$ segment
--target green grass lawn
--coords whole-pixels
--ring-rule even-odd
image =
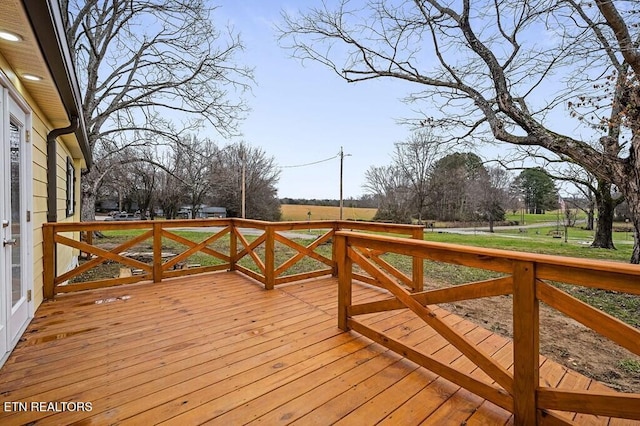
[[[568,228],[568,242],[565,243],[564,238],[554,238],[549,234],[557,228],[553,226],[540,228],[528,229],[526,233],[520,232],[517,227],[510,230],[502,230],[492,234],[484,233],[470,234],[457,234],[426,230],[424,234],[424,240],[431,241],[459,244],[535,253],[626,262],[630,258],[633,246],[633,236],[622,232],[613,233],[617,250],[595,249],[589,247],[593,232],[575,228]],[[103,231],[105,238],[96,238],[95,243],[100,244],[106,243],[117,245],[146,231],[139,230]],[[176,234],[195,242],[200,242],[208,237],[209,233],[187,230],[173,230]],[[227,234],[214,243],[213,247],[223,253],[228,253],[229,245],[229,237]],[[167,238],[163,238],[163,245],[164,249],[185,250],[186,246]],[[152,250],[152,241],[149,239],[139,245],[138,250]],[[327,230],[312,230],[311,233],[319,235],[324,234]],[[299,239],[299,243],[304,245],[309,244],[308,240]],[[248,234],[247,239],[252,242],[256,237]],[[309,231],[296,231],[300,233],[309,233]]]
[[[146,232],[135,230],[121,230],[117,231],[103,231],[104,238],[97,238],[93,243],[112,247],[121,244],[132,238]],[[285,272],[283,276],[291,275],[328,267],[317,260],[305,257]],[[223,260],[202,252],[198,252],[188,257],[183,263],[190,264],[198,264],[202,266],[210,266],[222,264]],[[187,250],[189,246],[165,237],[162,240],[162,252],[177,254]],[[186,230],[174,230],[170,232],[197,243],[204,241],[210,234],[205,232]],[[284,244],[276,243],[276,265],[280,265],[298,252]],[[228,234],[221,237],[208,247],[228,256],[230,246],[230,239]],[[127,250],[131,252],[149,252],[153,250],[152,239],[150,238]],[[259,268],[251,257],[247,255],[240,260],[238,264],[259,273]],[[316,252],[331,259],[331,246],[326,244],[317,248]],[[260,245],[255,251],[258,257],[265,262],[264,246]],[[291,239],[304,247],[312,242],[308,239]],[[246,240],[251,243],[259,236],[253,235],[245,235]],[[327,231],[312,230],[317,232],[319,236]],[[238,249],[243,249],[242,244],[238,240]]]
[[[614,240],[617,250],[590,248],[587,242],[591,242],[592,231],[585,231],[578,228],[568,228],[568,242],[564,243],[564,238],[554,238],[548,235],[549,231],[556,231],[555,227],[530,229],[528,233],[522,234],[517,230],[500,232],[492,235],[485,234],[469,235],[428,232],[424,234],[425,240],[535,253],[625,262],[630,259],[634,242],[623,233],[614,233]],[[585,287],[554,283],[568,293],[581,300],[635,327],[640,327],[640,297],[632,295]],[[425,266],[425,276],[432,276],[450,284],[458,284],[458,281],[466,282],[489,278],[491,274],[486,271],[439,263],[434,265],[426,261]]]
[[[539,223],[555,222],[559,219],[562,223],[562,214],[558,215],[557,209],[552,211],[547,211],[543,214],[534,214],[524,213],[524,225],[529,225]],[[505,220],[513,222],[519,222],[519,225],[523,225],[522,221],[523,217],[522,212],[520,211],[515,213],[511,212],[507,212],[505,215]],[[582,220],[586,219],[586,214],[580,211],[577,215],[577,220]]]
[[[613,250],[589,248],[592,233],[572,228],[568,232],[568,242],[564,243],[564,238],[554,238],[547,233],[555,228],[538,228],[540,233],[536,234],[536,229],[530,229],[528,233],[522,234],[518,230],[497,232],[493,234],[481,233],[475,234],[458,234],[433,232],[429,231],[424,233],[424,240],[467,245],[544,254],[617,261],[627,262],[631,256],[633,245],[631,240],[625,238],[624,234],[616,233],[614,239],[617,249]]]
[[[595,249],[589,246],[592,236],[592,231],[587,231],[577,228],[568,228],[568,242],[565,243],[564,238],[554,238],[549,234],[556,227],[545,227],[541,228],[529,229],[527,233],[521,233],[516,229],[497,232],[493,234],[484,233],[470,234],[457,234],[426,230],[424,234],[424,240],[431,241],[536,253],[627,262],[631,255],[633,246],[632,236],[624,233],[614,233],[614,240],[617,250]],[[96,238],[96,244],[104,244],[117,245],[135,236],[142,234],[144,231],[121,230],[123,231],[104,231],[105,238]],[[201,242],[210,235],[204,232],[181,230],[175,230],[176,234],[195,242]],[[163,237],[163,250],[184,251],[187,246]],[[227,234],[213,244],[213,248],[223,253],[228,253],[229,247],[229,238]],[[150,238],[134,249],[146,251],[152,250],[152,242]],[[216,264],[221,263],[211,256],[201,255],[204,257],[192,259],[194,263],[210,264],[205,258],[211,258]],[[299,239],[298,243],[305,245],[309,244],[309,240]],[[282,246],[286,254],[291,254],[292,250]],[[252,242],[256,237],[248,234],[247,239]],[[326,231],[317,231],[320,235]]]

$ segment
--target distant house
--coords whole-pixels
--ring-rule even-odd
[[[116,199],[101,199],[96,202],[96,211],[99,212],[110,212],[115,211],[120,209],[120,205]]]
[[[49,222],[80,221],[79,195],[81,170],[91,166],[91,158],[81,106],[81,96],[63,26],[58,0],[2,0],[0,10],[0,210],[2,246],[0,244],[0,365],[5,361],[43,300],[43,223]],[[77,262],[78,252],[68,247],[57,252],[57,270],[64,272]]]
[[[204,207],[199,213],[198,217],[205,218],[225,218],[227,217],[227,213],[226,208],[222,207]]]
[[[209,207],[211,206],[200,205],[197,210],[196,214],[196,218],[227,218],[227,213],[226,208],[222,207]],[[178,212],[178,217],[183,218],[192,218],[192,206],[182,206]]]
[[[101,198],[96,201],[96,212],[102,212],[107,213],[115,211],[122,211],[120,210],[134,212],[140,209],[137,202],[128,199],[119,201],[117,197],[112,198]]]

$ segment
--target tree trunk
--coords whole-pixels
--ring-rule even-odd
[[[640,264],[640,220],[635,219],[634,222],[634,245],[631,258],[629,263],[636,264]]]
[[[631,258],[629,263],[636,264],[640,264],[640,193],[636,192],[628,195],[626,199],[627,202],[631,211],[632,220],[634,228],[634,245]]]
[[[95,210],[96,196],[92,191],[86,192],[83,191],[81,201],[81,222],[94,221],[95,219]]]
[[[81,222],[95,221],[96,192],[96,186],[94,181],[95,167],[91,172],[83,171],[81,181]]]
[[[604,210],[603,211],[600,206],[598,209],[599,213],[599,217],[595,227],[594,240],[590,247],[594,248],[616,249],[615,248],[612,237],[613,219],[613,214]]]
[[[595,214],[593,206],[590,206],[588,211],[587,212],[587,218],[585,230],[594,230],[594,218]]]
[[[598,219],[596,226],[593,243],[592,243],[591,247],[596,248],[615,249],[613,241],[613,221],[614,217],[615,203],[611,196],[611,184],[599,181],[598,189],[595,193],[596,202],[598,213]]]
[[[625,183],[626,187],[624,189],[625,198],[631,213],[631,218],[634,228],[634,245],[631,258],[629,263],[636,264],[640,264],[640,169],[634,180],[634,176],[630,176],[629,178]]]

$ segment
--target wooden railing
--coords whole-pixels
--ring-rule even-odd
[[[339,276],[339,328],[353,330],[406,357],[464,388],[513,413],[516,425],[553,424],[573,424],[554,410],[640,420],[640,394],[585,391],[579,392],[541,386],[539,376],[539,301],[545,303],[640,356],[640,331],[597,309],[577,300],[553,284],[558,282],[640,295],[640,267],[628,264],[522,253],[360,234],[349,232],[337,232],[335,236],[336,258]],[[501,295],[513,295],[513,374],[440,318],[431,305]],[[462,353],[490,378],[482,379],[483,375],[472,375],[459,371],[429,355],[357,320],[358,315],[408,308]],[[399,271],[377,261],[378,251],[407,255],[420,260],[426,259],[498,272],[502,277],[430,291],[410,292],[401,284],[410,279]],[[388,291],[390,297],[379,301],[353,305],[351,298],[356,266],[368,274],[370,280]]]
[[[539,385],[539,301],[543,302],[640,356],[640,331],[574,298],[559,288],[556,283],[596,288],[640,296],[640,266],[617,263],[531,254],[422,241],[423,227],[343,221],[283,222],[277,223],[237,219],[201,220],[70,223],[53,223],[43,226],[45,298],[53,298],[56,294],[145,281],[159,282],[167,278],[220,270],[235,270],[261,282],[268,290],[279,284],[326,275],[339,275],[338,325],[344,330],[353,330],[395,351],[464,388],[513,413],[515,424],[572,424],[554,410],[640,420],[640,394],[564,390]],[[431,305],[510,294],[513,302],[513,373],[441,319]],[[476,365],[486,375],[468,374],[359,321],[359,315],[408,308]],[[498,272],[501,277],[423,292],[424,259]],[[351,296],[353,281],[376,285],[388,291],[389,297],[375,302],[353,304]],[[86,259],[70,271],[56,272],[56,254],[62,245],[81,251]],[[111,261],[137,274],[86,280],[85,274]],[[412,266],[410,276],[395,267],[383,255],[387,253],[406,256]],[[106,247],[103,239],[91,237],[99,231],[113,237],[113,231],[128,231],[118,242]],[[145,246],[150,252],[149,261],[139,260],[130,253]],[[305,259],[315,261],[315,267],[293,271]],[[204,256],[212,262],[189,264],[194,255]],[[401,234],[412,238],[401,238],[370,233]],[[162,252],[168,247],[177,252],[167,256]],[[77,232],[86,235],[83,241],[77,241]]]
[[[337,275],[333,238],[336,231],[345,229],[369,232],[398,234],[422,240],[423,226],[341,221],[272,222],[231,218],[224,219],[119,222],[115,221],[77,223],[48,223],[43,226],[44,254],[44,297],[49,300],[57,294],[146,281],[159,282],[166,278],[223,270],[236,270],[257,280],[270,289],[279,284],[327,275]],[[57,254],[62,246],[79,251],[84,259],[77,267],[67,271],[57,271]],[[413,261],[412,277],[404,283],[414,291],[422,291],[422,261]],[[119,265],[128,273],[92,278],[91,271],[100,271],[108,263]],[[105,247],[105,241],[113,240],[113,231],[124,231],[128,234],[112,247]],[[292,271],[303,259],[312,259],[315,264],[298,272]],[[196,254],[207,262],[188,263]],[[109,234],[110,238],[93,238],[96,233]],[[140,248],[146,249],[145,260],[140,259]],[[171,247],[172,253],[164,253],[164,247]],[[77,237],[78,232],[84,236],[80,242]],[[362,280],[370,279],[362,275]]]

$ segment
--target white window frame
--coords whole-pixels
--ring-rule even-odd
[[[76,190],[75,192],[76,181],[75,168],[73,160],[71,157],[67,157],[66,174],[66,216],[69,217],[73,216],[75,214],[76,198]]]

